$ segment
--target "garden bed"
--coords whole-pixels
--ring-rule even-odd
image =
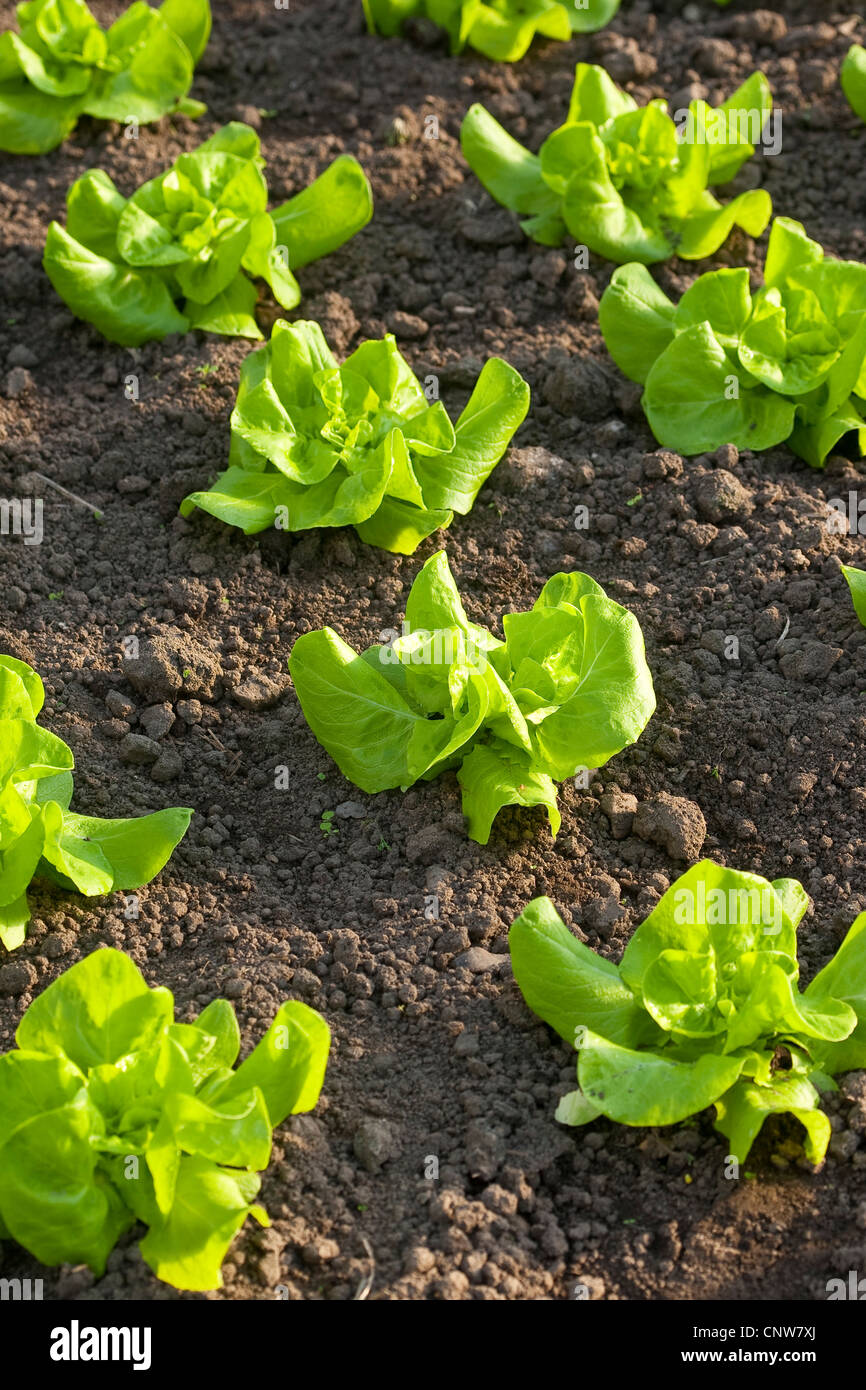
[[[794,1121],[769,1121],[739,1181],[725,1177],[725,1145],[708,1120],[651,1132],[598,1123],[570,1131],[552,1119],[557,1098],[574,1085],[574,1055],[528,1012],[510,975],[506,930],[531,896],[547,893],[588,944],[614,959],[668,884],[701,852],[736,868],[801,879],[815,904],[800,930],[805,980],[827,961],[866,900],[861,833],[866,802],[866,633],[854,614],[838,562],[864,564],[863,537],[833,534],[826,502],[859,487],[859,468],[837,455],[820,474],[783,449],[682,460],[655,447],[634,388],[612,365],[598,330],[597,301],[614,267],[531,244],[467,169],[457,139],[462,114],[476,99],[532,148],[563,118],[576,60],[599,61],[639,99],[720,99],[760,66],[784,115],[782,152],[747,163],[734,187],[760,183],[831,255],[866,260],[865,129],[845,104],[836,75],[847,48],[865,32],[844,6],[792,1],[765,8],[627,0],[607,31],[566,44],[541,42],[514,68],[447,53],[422,26],[410,40],[365,37],[356,0],[294,0],[291,9],[215,0],[214,34],[193,86],[209,114],[142,129],[137,140],[88,120],[50,158],[0,158],[3,306],[0,334],[0,496],[44,497],[44,543],[31,546],[4,536],[0,649],[34,665],[50,692],[42,720],[75,750],[77,811],[124,816],[175,804],[196,808],[190,833],[135,909],[119,897],[86,901],[35,885],[29,939],[0,965],[0,1048],[8,1048],[23,1008],[56,974],[101,943],[121,947],[191,1015],[219,994],[233,1000],[248,1044],[286,996],[304,999],[327,1017],[335,1038],[321,1103],[281,1128],[261,1192],[273,1228],[245,1228],[229,1255],[221,1298],[351,1298],[372,1274],[372,1297],[392,1299],[567,1298],[578,1282],[605,1299],[813,1299],[863,1261],[866,1212],[866,1078],[853,1076],[830,1103],[835,1135],[821,1173],[805,1166]],[[374,186],[375,218],[349,245],[301,273],[301,316],[318,319],[337,353],[391,330],[420,378],[437,375],[444,404],[456,417],[486,356],[504,355],[530,383],[534,402],[511,451],[443,540],[470,618],[496,628],[503,610],[527,608],[552,572],[583,568],[641,620],[659,708],[638,744],[615,758],[585,791],[562,787],[563,830],[553,843],[541,810],[503,811],[485,848],[466,839],[455,777],[368,797],[347,784],[308,729],[286,676],[296,636],[327,623],[358,649],[400,623],[412,578],[443,537],[405,558],[368,548],[349,530],[246,538],[199,513],[181,521],[177,505],[222,469],[244,342],[191,333],[128,352],[71,318],[40,269],[45,232],[76,176],[97,165],[127,194],[228,119],[259,128],[274,202],[289,197],[343,150],[359,158]],[[6,1243],[2,1275],[43,1276],[48,1298],[165,1298],[128,1236],[99,1282],[86,1270],[46,1270]],[[763,246],[736,232],[711,262],[659,266],[657,280],[676,296],[701,269],[763,262]],[[123,672],[124,638],[150,642],[147,681],[135,688]],[[173,702],[173,723],[150,750],[127,735],[156,735],[161,719],[141,711]],[[176,657],[195,673],[180,705],[165,673]],[[629,807],[663,797],[640,816],[645,839],[629,831]],[[34,476],[44,475],[102,512],[103,519]],[[588,507],[588,528],[575,528],[575,507]]]

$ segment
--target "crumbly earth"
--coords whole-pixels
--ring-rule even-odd
[[[125,949],[153,982],[171,986],[183,1019],[220,994],[235,1002],[249,1048],[285,997],[304,998],[327,1016],[335,1040],[320,1106],[280,1128],[262,1192],[274,1226],[245,1229],[231,1250],[219,1299],[354,1299],[367,1281],[378,1299],[569,1299],[580,1283],[601,1299],[814,1299],[866,1260],[866,1076],[851,1076],[829,1106],[835,1134],[822,1172],[806,1167],[795,1122],[771,1121],[738,1180],[725,1175],[725,1145],[706,1113],[691,1124],[651,1132],[598,1123],[573,1132],[553,1121],[556,1099],[574,1084],[574,1055],[526,1010],[508,969],[507,926],[533,895],[548,893],[580,938],[612,959],[684,864],[701,852],[732,866],[802,879],[815,905],[801,929],[804,980],[825,963],[866,901],[861,834],[866,797],[866,631],[857,623],[838,563],[866,563],[862,538],[830,533],[827,502],[859,488],[862,466],[836,455],[819,474],[781,448],[759,457],[730,448],[690,461],[657,451],[631,386],[606,357],[595,310],[612,266],[531,245],[464,166],[457,138],[462,114],[476,98],[533,147],[564,117],[575,60],[601,61],[638,99],[720,97],[761,66],[785,115],[782,153],[747,164],[736,187],[760,183],[834,255],[866,258],[866,129],[847,108],[836,81],[841,56],[865,28],[843,4],[627,0],[608,31],[564,45],[542,42],[515,68],[448,54],[423,24],[405,41],[364,37],[357,0],[294,0],[288,11],[260,0],[215,0],[215,29],[193,90],[210,108],[201,123],[167,120],[133,138],[86,120],[65,147],[46,157],[1,159],[0,496],[44,496],[44,544],[3,537],[0,648],[36,666],[49,689],[43,721],[73,746],[78,811],[121,816],[181,803],[196,809],[189,836],[130,918],[121,897],[92,901],[36,886],[29,940],[0,964],[0,1047],[8,1047],[27,1003],[64,969],[102,943]],[[451,413],[460,409],[484,357],[503,354],[530,380],[534,405],[514,444],[469,515],[406,559],[365,547],[350,531],[247,539],[200,514],[179,520],[178,501],[224,466],[236,376],[249,344],[191,333],[129,353],[67,313],[40,270],[43,237],[72,180],[95,164],[128,193],[229,118],[260,129],[274,202],[305,185],[341,150],[357,154],[375,186],[375,220],[349,246],[301,273],[304,316],[320,319],[337,351],[392,329],[419,375],[436,374]],[[285,671],[297,635],[328,622],[358,648],[397,624],[420,562],[444,544],[471,617],[499,629],[502,611],[527,607],[552,572],[583,567],[640,617],[660,706],[640,742],[595,776],[588,791],[562,787],[563,830],[554,844],[540,811],[503,812],[487,848],[466,840],[455,778],[368,798],[344,780],[306,727]],[[87,1299],[172,1298],[143,1264],[131,1232],[98,1282],[86,1269],[43,1270],[9,1243],[2,1249],[3,1275],[44,1275],[46,1296]],[[764,247],[737,233],[711,263],[660,266],[659,282],[678,292],[709,265],[762,264]],[[159,639],[146,690],[126,679],[123,642]],[[52,479],[104,513],[103,522],[35,476]],[[168,678],[172,655],[193,673],[179,696]],[[322,835],[323,811],[336,809],[337,834]],[[277,316],[263,293],[262,324]]]

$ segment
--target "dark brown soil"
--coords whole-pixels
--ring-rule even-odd
[[[374,1262],[374,1299],[565,1299],[580,1280],[603,1299],[823,1299],[827,1279],[866,1268],[866,1093],[853,1078],[830,1108],[836,1133],[822,1173],[801,1166],[795,1125],[769,1124],[739,1182],[724,1177],[725,1146],[705,1114],[693,1126],[650,1132],[599,1124],[571,1132],[552,1120],[557,1097],[573,1084],[574,1057],[527,1013],[509,973],[506,929],[531,896],[547,892],[587,943],[616,959],[633,929],[684,865],[633,834],[616,841],[599,802],[604,790],[688,798],[706,817],[704,852],[732,866],[802,878],[815,904],[801,931],[806,979],[827,960],[866,899],[861,830],[866,799],[866,632],[856,621],[838,562],[866,563],[862,539],[828,532],[826,502],[860,486],[861,471],[838,456],[821,475],[782,450],[684,461],[657,454],[632,388],[607,359],[595,309],[612,267],[598,260],[583,274],[567,254],[530,245],[464,167],[457,139],[461,114],[477,98],[531,145],[563,119],[575,60],[602,60],[638,98],[724,95],[760,65],[784,111],[784,151],[745,168],[834,255],[866,259],[866,128],[849,112],[836,82],[840,58],[864,29],[843,4],[792,0],[767,8],[627,0],[609,31],[566,45],[542,43],[516,68],[447,55],[440,45],[363,37],[357,0],[294,0],[288,13],[260,0],[215,0],[215,34],[193,89],[211,108],[202,123],[166,121],[132,141],[90,122],[52,156],[1,160],[0,496],[45,495],[45,543],[1,539],[0,646],[43,672],[50,697],[42,720],[74,747],[79,811],[129,815],[176,803],[197,808],[190,834],[129,921],[121,899],[87,900],[37,888],[30,939],[0,967],[0,1047],[6,1047],[31,997],[99,942],[126,949],[153,982],[171,986],[183,1017],[224,992],[234,999],[250,1045],[286,995],[305,998],[329,1018],[335,1043],[319,1109],[282,1127],[262,1192],[275,1226],[243,1232],[230,1255],[222,1298],[352,1298]],[[319,318],[338,351],[392,328],[419,374],[438,374],[447,406],[460,409],[481,359],[502,353],[530,379],[534,405],[514,447],[470,514],[408,559],[364,547],[350,531],[248,540],[201,515],[179,520],[177,502],[222,468],[243,343],[193,334],[127,353],[68,315],[39,267],[45,232],[73,178],[97,164],[128,192],[229,118],[260,126],[274,202],[306,184],[340,150],[356,153],[373,180],[375,220],[344,250],[302,273],[304,315]],[[285,672],[296,635],[329,622],[357,647],[398,623],[421,561],[444,543],[472,618],[497,626],[503,609],[527,607],[551,572],[583,567],[641,619],[660,706],[639,745],[613,761],[586,794],[562,788],[563,831],[554,845],[539,812],[503,813],[486,849],[466,840],[455,779],[369,798],[347,784],[307,730]],[[209,657],[219,680],[164,738],[159,777],[119,755],[145,704],[122,674],[122,638],[169,635]],[[3,1274],[44,1274],[48,1297],[167,1298],[128,1238],[97,1283],[86,1270],[43,1271],[7,1243]],[[711,264],[762,263],[763,247],[737,235]],[[104,523],[32,477],[45,474],[105,512]],[[657,272],[664,286],[682,289],[700,268],[675,261]],[[744,488],[732,514],[721,515],[722,468]],[[493,954],[476,974],[459,959],[471,944]],[[124,722],[105,703],[115,691],[136,707]],[[321,835],[321,812],[337,808],[338,836]],[[576,505],[589,507],[589,530],[573,529]],[[290,790],[273,789],[277,766],[290,768]],[[141,382],[137,404],[123,394],[130,373]],[[739,660],[725,659],[725,636],[739,638]],[[430,894],[438,894],[440,920],[424,918]],[[439,139],[424,138],[426,116],[438,117]]]

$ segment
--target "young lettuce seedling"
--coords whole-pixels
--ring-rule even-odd
[[[575,33],[595,32],[609,23],[619,9],[620,0],[536,0],[529,4],[522,0],[369,0],[362,0],[369,32],[390,36],[399,33],[406,19],[417,16],[425,17],[448,32],[452,55],[461,52],[467,45],[490,59],[513,62],[524,56],[536,34],[542,37],[566,41]]]
[[[165,0],[157,10],[141,2],[131,5],[107,31],[102,29],[83,0],[29,0],[16,6],[20,35],[10,30],[0,34],[0,149],[19,154],[41,154],[56,148],[72,131],[81,115],[122,122],[151,123],[172,112],[195,117],[205,112],[205,105],[187,98],[195,67],[207,44],[212,26],[209,0]]]
[[[727,183],[753,153],[773,103],[764,74],[756,71],[720,108],[712,109],[704,101],[693,101],[674,121],[662,99],[639,108],[631,96],[617,88],[603,67],[580,63],[577,67],[567,120],[545,140],[537,156],[515,141],[481,105],[473,104],[462,123],[461,143],[466,159],[483,185],[498,202],[521,216],[525,234],[544,245],[560,246],[568,233],[581,245],[616,262],[656,263],[675,254],[687,259],[700,259],[716,252],[736,224],[755,237],[765,230],[773,208],[766,190],[748,190],[723,206],[711,194],[708,186]]]
[[[264,1227],[270,1224],[265,1210],[254,1201],[261,1183],[258,1174],[270,1161],[272,1131],[290,1114],[313,1110],[322,1087],[331,1036],[325,1019],[301,1002],[284,1002],[262,1040],[236,1070],[241,1035],[229,1002],[215,998],[191,1024],[175,1023],[173,995],[165,987],[150,989],[135,964],[118,949],[99,949],[66,971],[31,1004],[18,1026],[15,1049],[0,1056],[0,1237],[13,1238],[46,1265],[86,1263],[99,1278],[118,1237],[138,1220],[149,1228],[139,1248],[155,1275],[178,1289],[201,1291],[221,1286],[220,1266],[237,1231],[250,1214]]]
[[[60,738],[38,726],[36,720],[44,702],[44,688],[38,675],[25,663],[0,654],[0,940],[9,951],[22,944],[30,914],[25,893],[33,877],[46,877],[64,889],[92,896],[141,887],[160,872],[187,829],[193,812],[186,808],[172,808],[130,819],[104,819],[71,813],[73,754]]]
[[[129,347],[193,328],[229,335],[262,339],[254,314],[258,294],[250,276],[265,279],[282,308],[293,309],[302,295],[293,271],[335,250],[369,222],[372,212],[372,192],[362,168],[352,156],[341,155],[307,188],[270,213],[259,138],[250,126],[231,122],[126,200],[104,172],[91,169],[73,184],[67,197],[67,226],[50,223],[42,262],[53,287],[76,316],[94,325],[107,339]]]
[[[820,245],[808,238],[801,223],[776,217],[770,233],[762,288],[752,294],[746,267],[706,272],[673,305],[642,264],[618,267],[600,302],[600,325],[610,354],[626,376],[645,385],[641,404],[658,443],[683,454],[698,454],[729,443],[758,452],[784,442],[813,467],[820,467],[841,438],[851,433],[866,452],[866,264],[826,258]]]
[[[493,357],[485,363],[466,408],[454,426],[439,399],[431,403],[391,336],[362,343],[339,367],[317,323],[276,321],[269,344],[249,354],[243,365],[232,425],[229,467],[208,490],[191,494],[180,507],[185,517],[197,506],[249,535],[273,527],[287,531],[353,525],[363,541],[396,553],[411,554],[425,537],[468,511],[526,415],[530,397],[529,385],[503,360]]]
[[[497,812],[505,805],[545,806],[554,837],[561,823],[555,784],[586,768],[597,768],[638,738],[656,707],[640,626],[632,614],[608,598],[592,578],[577,572],[556,575],[546,583],[532,610],[503,615],[504,642],[467,618],[443,551],[427,560],[410,590],[402,634],[385,646],[372,646],[360,656],[329,628],[302,635],[295,644],[288,665],[304,714],[314,734],[349,779],[367,793],[408,786],[449,769],[456,769],[471,839],[486,844]]]
[[[792,879],[769,882],[756,875],[729,870],[706,859],[687,871],[668,890],[628,943],[619,967],[585,947],[568,931],[548,897],[534,899],[510,928],[510,946],[514,975],[530,1008],[578,1050],[578,1089],[563,1097],[555,1114],[563,1124],[582,1125],[602,1115],[629,1126],[673,1125],[715,1104],[715,1127],[728,1139],[731,1156],[743,1163],[768,1114],[789,1112],[804,1125],[806,1157],[815,1165],[823,1160],[831,1132],[829,1119],[819,1108],[819,1091],[835,1090],[832,1075],[866,1066],[866,912],[856,919],[835,957],[800,994],[795,930],[809,903],[803,887]]]

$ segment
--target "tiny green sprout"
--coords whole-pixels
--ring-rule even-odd
[[[711,769],[711,774],[716,780],[720,780],[721,776],[718,764]]]
[[[386,852],[390,850],[391,846],[384,837],[380,837],[377,847],[379,852]]]
[[[274,117],[278,114],[277,108],[269,108],[259,107],[258,112],[261,119],[270,119]]]
[[[64,590],[49,592],[48,596],[49,600],[57,600],[62,599]]]
[[[183,680],[189,679],[192,675],[192,669],[187,667],[183,669]]]
[[[323,772],[318,772],[316,775],[318,780],[322,782],[326,781],[326,774]]]
[[[624,1218],[621,1224],[628,1225],[632,1225],[636,1224],[636,1218]]]
[[[223,596],[220,600],[221,604],[228,607],[230,601],[227,596]]]
[[[642,500],[642,494],[638,493],[631,498],[626,500],[626,504],[629,508],[635,506],[638,502]]]
[[[333,823],[335,812],[332,810],[327,810],[322,813],[320,827],[321,833],[326,837],[339,834],[339,830]]]

